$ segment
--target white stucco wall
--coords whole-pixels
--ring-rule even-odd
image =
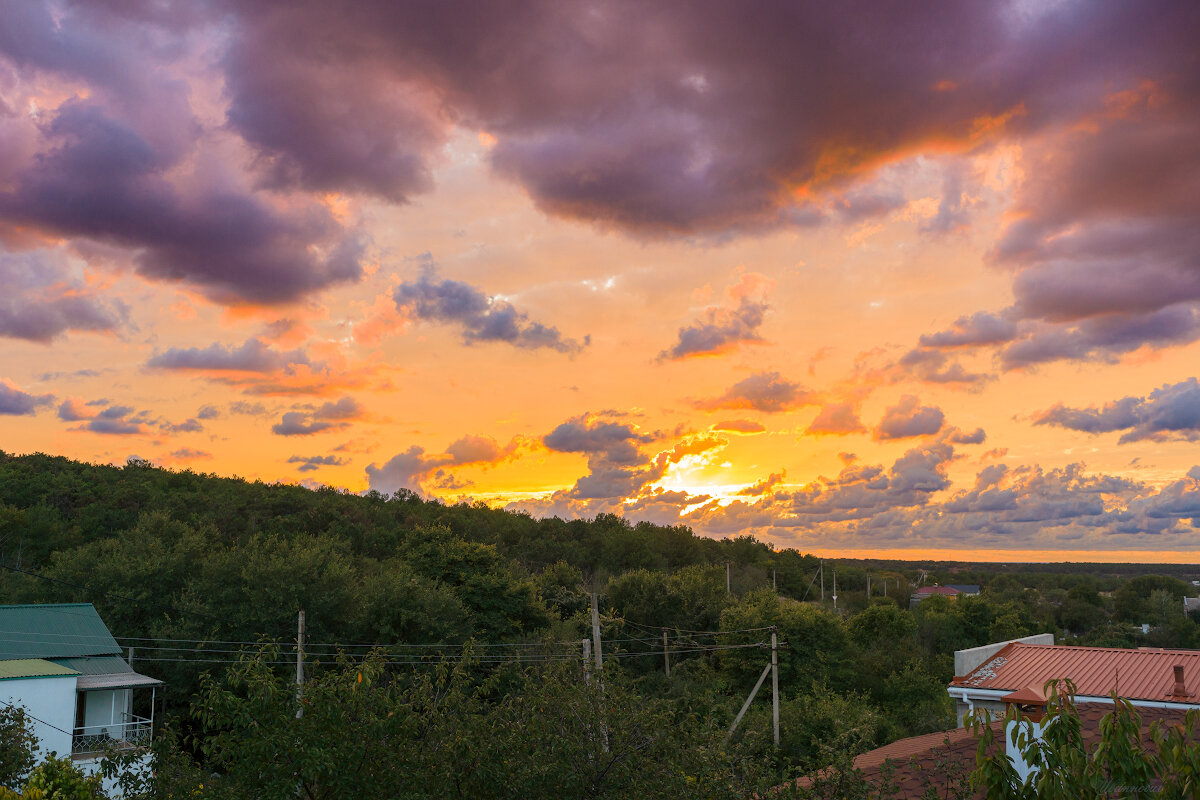
[[[23,707],[32,718],[33,732],[37,736],[41,757],[53,752],[60,756],[70,756],[72,748],[72,735],[75,719],[76,687],[77,675],[36,678],[13,678],[0,680],[0,700]]]

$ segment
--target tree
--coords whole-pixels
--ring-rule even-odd
[[[74,765],[69,757],[57,757],[53,754],[31,771],[20,793],[0,786],[0,800],[107,800],[107,796],[101,788],[102,779],[99,774],[85,775]]]
[[[6,704],[0,704],[0,787],[15,787],[21,785],[36,762],[37,740],[33,732],[30,720],[23,708]]]
[[[979,718],[972,721],[979,736],[976,770],[971,774],[973,787],[984,790],[989,800],[1090,800],[1118,796],[1137,796],[1150,793],[1169,798],[1200,797],[1200,786],[1195,782],[1200,770],[1200,711],[1188,710],[1183,726],[1165,726],[1156,721],[1151,729],[1149,747],[1143,741],[1141,713],[1129,702],[1113,695],[1113,711],[1101,718],[1099,743],[1090,751],[1085,748],[1079,716],[1073,701],[1075,687],[1070,680],[1049,682],[1044,686],[1047,698],[1046,712],[1036,737],[1014,709],[1005,719],[1019,724],[1011,727],[1011,741],[1032,771],[1022,779],[1002,746],[997,745],[993,729]]]

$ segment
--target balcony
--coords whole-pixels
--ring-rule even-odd
[[[77,758],[88,758],[109,752],[130,750],[150,746],[152,735],[152,720],[122,713],[121,721],[98,725],[78,727],[74,729],[72,745],[72,757]]]

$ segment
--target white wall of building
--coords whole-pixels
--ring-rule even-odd
[[[0,701],[23,707],[33,719],[33,732],[37,737],[41,757],[53,752],[60,756],[70,756],[72,749],[72,735],[75,719],[77,675],[34,678],[13,678],[0,680]]]

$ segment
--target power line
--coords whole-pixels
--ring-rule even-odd
[[[70,736],[74,736],[73,731],[67,731],[35,716],[22,706],[17,706],[4,701],[0,701],[7,707],[20,711],[30,718],[57,731],[61,732]]]
[[[655,626],[643,624],[628,619],[622,618],[622,622],[652,631],[658,632],[665,628],[679,632],[700,635],[709,635],[714,636],[757,631],[769,630],[774,626],[768,626],[739,629],[724,631],[703,631],[691,630],[669,625],[661,625]]]

